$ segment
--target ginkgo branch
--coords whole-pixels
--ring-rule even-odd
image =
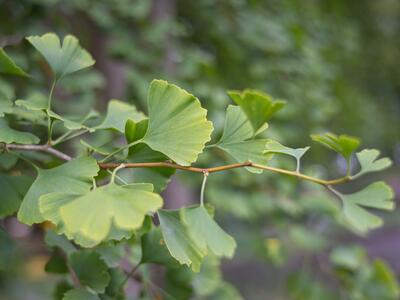
[[[351,177],[346,175],[346,176],[336,179],[330,180],[326,180],[310,176],[297,172],[265,165],[256,164],[249,161],[240,163],[229,164],[215,167],[203,168],[188,166],[184,166],[171,162],[166,161],[160,162],[149,162],[127,163],[105,163],[99,160],[98,164],[101,169],[108,169],[122,168],[156,168],[160,167],[169,168],[186,171],[205,174],[219,172],[238,168],[249,167],[277,173],[283,174],[319,184],[326,186],[341,184],[350,181]],[[46,152],[55,156],[63,160],[70,161],[72,157],[55,149],[48,145],[29,145],[7,144],[6,147],[7,150],[14,150],[37,151]]]

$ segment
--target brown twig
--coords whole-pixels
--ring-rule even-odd
[[[290,176],[309,181],[326,186],[335,185],[347,182],[351,180],[350,176],[341,177],[337,179],[329,180],[320,179],[293,171],[257,164],[250,162],[237,163],[231,164],[208,168],[203,168],[188,166],[184,166],[170,162],[154,162],[132,163],[106,163],[98,162],[99,167],[103,169],[114,169],[119,167],[122,165],[126,168],[155,168],[159,167],[170,168],[186,171],[205,174],[206,173],[212,173],[239,168],[249,167],[287,175]],[[5,145],[7,150],[12,150],[39,151],[46,152],[64,160],[68,161],[72,159],[72,157],[51,147],[50,145],[30,145],[9,144]]]

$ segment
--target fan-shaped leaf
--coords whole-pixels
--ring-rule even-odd
[[[265,153],[276,153],[289,155],[295,158],[297,163],[297,167],[296,170],[299,171],[300,169],[300,160],[303,155],[308,151],[310,147],[309,146],[302,148],[293,148],[287,147],[283,145],[276,141],[270,140],[269,139],[266,145],[267,151],[266,149]]]
[[[3,49],[4,48],[0,48],[0,73],[10,74],[15,75],[24,76],[28,76],[21,68],[17,66],[14,62],[7,54]]]
[[[34,135],[28,132],[24,132],[18,131],[9,127],[7,123],[4,119],[0,119],[0,142],[6,143],[7,144],[11,143],[26,144],[35,144],[39,143],[40,139]]]
[[[38,111],[47,109],[47,103],[48,99],[47,98],[44,94],[38,92],[34,92],[27,100],[23,100],[19,99],[15,101],[16,106],[20,106],[24,107],[29,110],[35,110],[33,111],[40,110]]]
[[[162,206],[162,199],[159,195],[147,190],[149,185],[132,185],[120,186],[112,183],[98,188],[79,196],[75,195],[56,193],[44,195],[40,200],[40,207],[43,214],[51,221],[58,225],[61,231],[81,245],[85,247],[92,247],[103,241],[114,239],[120,239],[131,235],[134,230],[141,227],[146,214],[151,211],[155,211]]]
[[[364,149],[363,151],[356,153],[356,155],[360,164],[361,169],[360,170],[357,174],[353,176],[353,178],[357,178],[367,173],[380,171],[385,169],[389,167],[392,163],[390,159],[388,158],[384,158],[376,159],[379,157],[380,153],[378,150],[374,149]]]
[[[364,233],[371,229],[373,229],[382,225],[382,219],[375,215],[369,212],[366,208],[372,208],[386,210],[390,210],[394,209],[393,192],[391,188],[384,182],[375,182],[364,189],[358,192],[351,194],[343,194],[336,192],[338,196],[342,199],[343,205],[343,211],[346,222],[359,232]]]
[[[148,100],[149,120],[148,129],[142,141],[154,150],[161,152],[179,164],[187,166],[196,161],[198,156],[202,151],[205,145],[210,139],[210,135],[213,129],[212,123],[206,119],[207,111],[201,107],[200,101],[194,96],[177,86],[161,80],[153,80],[149,89]]]
[[[191,267],[193,271],[198,272],[203,258],[206,254],[205,252],[198,248],[197,244],[193,242],[187,231],[185,226],[181,223],[179,211],[158,210],[158,214],[161,228],[165,242],[169,251],[172,256],[182,264],[185,264]]]
[[[234,239],[219,227],[219,226],[211,217],[204,207],[200,206],[201,207],[194,207],[183,209],[181,211],[181,220],[186,225],[188,233],[194,243],[205,253],[210,252],[219,257],[223,256],[231,258],[233,255],[236,247],[236,243]]]
[[[255,135],[259,133],[265,126],[268,120],[278,111],[284,107],[286,103],[283,101],[273,101],[272,97],[269,95],[257,90],[247,89],[241,92],[239,91],[229,91],[228,94],[233,100],[237,104],[241,107],[246,114],[253,128]]]
[[[229,105],[227,111],[223,133],[220,141],[215,145],[230,154],[237,162],[245,162],[250,161],[255,163],[264,165],[271,159],[271,155],[265,154],[267,139],[249,139],[253,136],[251,126],[246,116],[240,108],[241,107]],[[253,173],[262,173],[262,170],[253,168],[246,168]]]
[[[0,199],[0,218],[11,215],[17,211],[32,181],[30,177],[24,176],[13,176],[2,174],[0,174],[0,192],[1,190]]]
[[[96,175],[99,169],[96,160],[90,157],[80,157],[55,168],[45,170],[43,169],[37,169],[38,175],[34,182],[25,196],[18,213],[18,219],[23,223],[30,225],[34,223],[38,223],[44,221],[44,220],[39,210],[39,199],[42,195],[54,192],[67,193],[84,193],[90,190],[93,177]]]
[[[47,33],[41,36],[30,36],[26,38],[43,56],[50,66],[56,78],[58,79],[64,76],[91,66],[95,63],[91,55],[79,45],[79,42],[76,37],[69,35],[65,36],[62,45],[61,45],[59,37],[53,33]]]
[[[346,135],[342,135],[338,136],[332,133],[325,133],[323,134],[319,134],[311,135],[312,140],[313,140],[334,151],[340,154],[347,160],[349,160],[353,152],[358,148],[360,144],[360,139]]]

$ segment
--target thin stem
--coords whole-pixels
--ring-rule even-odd
[[[51,105],[53,93],[57,82],[56,78],[54,78],[54,79],[51,86],[48,98],[47,109],[46,108],[47,118],[48,136],[48,143],[52,142],[51,141],[52,131],[52,122],[49,112],[51,109]]]
[[[111,178],[111,183],[114,183],[115,181],[116,173],[121,169],[125,168],[125,165],[123,164],[121,164],[117,167],[116,167],[112,173]]]
[[[138,264],[134,266],[130,272],[129,272],[121,283],[114,298],[114,300],[117,299],[118,296],[121,292],[125,285],[129,279],[137,270],[140,267],[141,263],[138,263]]]
[[[68,161],[72,159],[72,157],[68,155],[53,148],[46,144],[44,145],[27,145],[11,144],[7,144],[6,147],[7,150],[12,150],[33,151],[46,152],[63,160]]]
[[[204,194],[206,183],[209,173],[206,171],[204,171],[203,174],[203,179],[201,188],[200,197],[200,206],[204,206]]]

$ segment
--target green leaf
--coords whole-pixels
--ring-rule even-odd
[[[72,253],[70,257],[70,264],[75,273],[78,278],[81,285],[89,287],[95,291],[101,293],[103,293],[110,280],[110,275],[109,275],[107,266],[101,258],[99,254],[93,251],[83,250]]]
[[[2,142],[8,144],[12,143],[25,144],[36,144],[40,142],[40,139],[34,135],[28,132],[24,132],[18,131],[9,127],[7,123],[4,119],[0,119],[0,142]]]
[[[50,258],[48,262],[46,264],[44,268],[44,269],[47,273],[60,274],[64,274],[68,273],[69,270],[64,257],[59,254],[60,253],[55,252]]]
[[[340,154],[348,161],[354,151],[358,148],[360,144],[360,139],[346,135],[342,135],[338,136],[332,133],[325,133],[323,134],[319,134],[311,135],[312,140],[313,140],[334,151]]]
[[[79,289],[73,289],[66,292],[62,300],[100,300],[100,299],[97,295],[92,293],[85,290]]]
[[[25,196],[19,211],[18,214],[18,219],[23,223],[30,225],[34,223],[38,223],[44,221],[44,220],[39,210],[39,199],[42,195],[54,192],[67,193],[84,193],[90,190],[93,178],[97,173],[99,169],[96,160],[91,157],[79,157],[55,168],[45,170],[37,168],[38,175],[34,182]]]
[[[19,99],[14,102],[18,106],[24,107],[29,110],[38,111],[44,110],[47,109],[47,103],[48,99],[47,98],[43,93],[35,92],[26,100],[23,100]]]
[[[392,162],[389,158],[384,158],[376,159],[378,158],[380,154],[379,150],[373,149],[364,149],[363,151],[356,153],[357,158],[361,167],[359,172],[353,176],[351,177],[356,178],[357,178],[367,173],[380,171],[385,169],[391,166]]]
[[[27,176],[13,176],[4,174],[0,174],[0,192],[1,190],[0,199],[0,218],[2,218],[14,214],[19,208],[23,198],[28,190],[30,185],[33,181]]]
[[[310,147],[309,146],[302,148],[293,148],[287,147],[274,140],[268,140],[267,144],[266,145],[267,150],[263,153],[284,154],[289,155],[295,158],[297,163],[297,167],[296,169],[298,173],[300,170],[300,160],[304,154],[308,151]]]
[[[255,90],[247,89],[241,92],[239,91],[228,91],[228,95],[231,97],[234,102],[240,106],[247,116],[253,128],[254,135],[258,134],[265,127],[268,120],[277,112],[284,107],[286,103],[283,101],[274,101],[270,95],[266,94],[261,91]]]
[[[146,214],[151,211],[155,211],[162,206],[163,201],[159,195],[144,189],[142,185],[137,185],[119,186],[113,183],[95,189],[80,196],[68,194],[56,193],[44,195],[40,200],[40,208],[44,215],[48,217],[50,221],[58,225],[69,238],[73,239],[79,244],[85,247],[93,247],[103,241],[111,239],[118,239],[131,235],[133,231],[141,227]]]
[[[202,252],[207,253],[208,251],[221,258],[222,256],[231,258],[233,255],[236,247],[236,243],[234,239],[219,227],[219,225],[213,220],[204,207],[200,206],[185,209],[181,209],[181,219],[187,228],[188,234],[192,240]]]
[[[134,178],[135,182],[147,182],[153,184],[156,192],[161,192],[165,188],[171,177],[175,173],[175,169],[158,167],[159,168],[139,168],[134,171]],[[153,150],[145,144],[140,143],[129,148],[127,161],[131,163],[144,162],[157,162],[164,161],[168,159],[164,154]],[[136,123],[132,120],[127,120],[125,128],[125,134],[128,144],[129,144],[141,139],[146,133],[148,125],[148,120],[146,119]]]
[[[369,212],[366,208],[372,208],[384,210],[394,210],[393,191],[385,182],[376,182],[371,184],[361,191],[351,194],[342,194],[336,191],[335,192],[341,199],[343,203],[343,212],[346,223],[358,231],[364,233],[371,229],[381,226],[383,222],[381,218]]]
[[[250,161],[257,164],[265,165],[271,159],[271,155],[265,154],[267,139],[252,139],[252,130],[250,124],[242,110],[237,106],[229,105],[227,111],[223,133],[220,141],[215,145],[219,148],[225,151],[233,157],[237,161],[240,163]],[[253,168],[246,168],[253,173],[262,173],[262,170]]]
[[[159,210],[158,213],[161,228],[164,239],[168,249],[171,255],[182,264],[185,264],[191,267],[193,271],[198,272],[203,258],[206,254],[203,250],[198,248],[197,244],[193,242],[186,229],[185,225],[181,223],[179,211],[165,210]]]
[[[138,122],[146,118],[146,116],[141,112],[137,111],[136,107],[128,104],[119,100],[113,99],[108,102],[107,114],[105,118],[101,124],[95,127],[95,129],[113,129],[123,133],[125,129],[125,125],[128,120],[132,120]]]
[[[24,72],[21,68],[17,66],[14,62],[7,54],[3,49],[4,48],[0,48],[0,73],[23,76],[29,76],[28,74]]]
[[[71,35],[65,36],[62,45],[61,45],[59,37],[53,33],[47,33],[41,36],[30,36],[26,38],[43,56],[50,66],[56,78],[59,79],[66,75],[70,74],[88,67],[92,66],[95,62],[90,54],[79,45],[77,38]]]
[[[68,255],[76,251],[75,247],[64,235],[60,235],[56,233],[56,232],[52,230],[48,230],[45,235],[44,239],[46,244],[50,247],[56,247],[63,250]]]
[[[153,150],[161,152],[179,164],[187,166],[196,161],[198,156],[203,150],[205,144],[210,140],[210,136],[213,129],[212,123],[206,119],[207,111],[201,107],[200,101],[194,96],[177,86],[161,80],[153,80],[149,89],[148,100],[149,122],[147,131],[142,141],[152,148]]]

